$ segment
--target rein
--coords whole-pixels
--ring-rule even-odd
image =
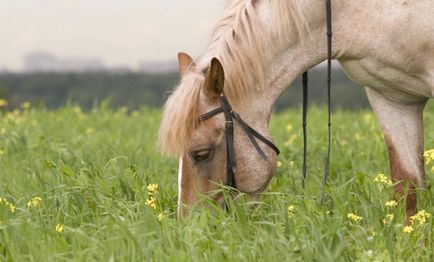
[[[321,195],[320,201],[322,206],[324,203],[325,192],[325,188],[330,172],[330,162],[331,140],[331,71],[332,49],[332,17],[331,0],[326,0],[326,8],[327,38],[327,95],[328,117],[327,151],[324,167]],[[302,122],[303,132],[303,171],[302,184],[303,190],[305,187],[305,182],[307,175],[307,121],[308,99],[308,70],[302,74],[303,94],[303,118]]]
[[[233,119],[235,119],[240,125],[261,157],[266,161],[268,161],[268,158],[256,141],[258,139],[274,150],[277,155],[281,154],[280,153],[279,149],[269,140],[260,134],[243,120],[240,115],[233,111],[230,105],[225,96],[222,93],[219,98],[220,105],[221,106],[207,113],[203,114],[200,118],[203,122],[204,121],[211,118],[223,112],[225,119],[225,130],[226,134],[227,154],[227,185],[236,189],[237,188],[236,184],[235,175],[237,171],[237,167],[236,163],[234,145],[234,123]]]
[[[330,173],[330,162],[331,140],[331,71],[332,49],[332,19],[331,0],[326,0],[326,7],[327,29],[327,70],[327,88],[328,110],[328,126],[327,149],[327,153],[325,161],[322,190],[321,191],[321,206],[324,202],[324,192],[328,177]]]

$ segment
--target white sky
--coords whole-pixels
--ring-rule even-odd
[[[223,13],[224,0],[0,0],[0,68],[6,68],[16,70],[22,68],[22,59],[26,54],[36,51],[48,52],[60,57],[91,58],[101,58],[106,65],[117,66],[125,65],[135,67],[142,61],[160,61],[175,60],[177,51],[185,51],[197,57],[204,51],[214,24]]]

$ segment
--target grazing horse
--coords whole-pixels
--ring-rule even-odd
[[[204,56],[195,62],[185,53],[178,54],[179,69],[182,80],[168,99],[164,108],[159,140],[161,149],[166,154],[179,157],[178,192],[179,205],[192,206],[197,200],[199,194],[215,190],[221,183],[227,184],[227,150],[225,116],[221,113],[203,122],[200,116],[219,107],[220,94],[224,94],[232,108],[258,133],[270,140],[268,125],[273,106],[279,96],[295,78],[327,58],[325,0],[235,0],[230,2],[225,15],[215,27],[210,44]],[[346,74],[354,81],[365,88],[372,107],[381,125],[388,151],[396,198],[405,198],[407,217],[416,213],[416,188],[425,188],[425,177],[423,157],[423,110],[428,99],[434,96],[434,0],[370,0],[360,1],[332,0],[333,44],[332,58],[339,61]],[[235,178],[238,190],[255,197],[265,189],[273,174],[277,159],[276,153],[262,141],[257,142],[266,156],[267,161],[259,154],[240,123],[234,122],[234,150],[237,167]],[[218,203],[225,203],[221,194],[213,196]]]

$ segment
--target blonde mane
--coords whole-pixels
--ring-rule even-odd
[[[198,62],[196,72],[188,73],[181,81],[169,98],[164,107],[163,118],[159,134],[159,144],[163,153],[173,156],[178,156],[184,153],[189,143],[190,135],[199,123],[200,112],[199,107],[199,98],[203,80],[201,72],[205,70],[213,57],[217,57],[222,63],[225,73],[225,94],[232,103],[240,103],[247,94],[253,93],[265,88],[265,77],[272,54],[271,44],[275,44],[275,41],[284,41],[297,34],[301,36],[307,32],[306,22],[298,6],[296,1],[286,0],[235,0],[230,2],[225,15],[216,26],[213,32],[207,52]],[[271,9],[271,18],[276,29],[272,31],[266,29],[259,16],[255,7],[258,1],[269,1]]]

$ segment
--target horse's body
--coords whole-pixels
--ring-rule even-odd
[[[179,189],[180,201],[190,205],[195,201],[197,193],[214,189],[206,181],[225,182],[224,170],[215,167],[225,164],[224,155],[218,149],[224,140],[217,131],[222,129],[223,118],[218,118],[209,123],[200,123],[190,118],[215,108],[217,101],[210,99],[212,92],[224,91],[236,110],[256,129],[263,134],[268,134],[268,123],[273,104],[288,85],[300,74],[325,60],[327,54],[325,4],[323,0],[301,0],[295,1],[273,0],[243,0],[234,2],[227,15],[216,28],[208,51],[197,66],[187,58],[180,56],[180,67],[185,79],[167,103],[160,136],[164,150],[184,157],[180,161]],[[434,96],[434,2],[430,0],[388,0],[380,1],[370,0],[360,1],[332,0],[333,40],[333,58],[338,60],[350,78],[366,88],[369,100],[381,124],[389,153],[392,177],[396,183],[395,188],[398,196],[404,195],[407,189],[407,216],[414,214],[416,209],[415,186],[425,187],[423,155],[423,133],[422,112],[427,100]],[[268,164],[261,160],[240,130],[235,129],[236,154],[240,164],[236,182],[240,191],[255,194],[263,190],[271,177],[275,155],[264,147],[271,160]],[[210,150],[215,154],[208,165],[186,159],[189,153],[207,143],[217,145]],[[212,57],[217,57],[222,63],[222,69],[208,66]],[[187,112],[179,113],[180,107],[176,103],[188,104]],[[176,147],[176,135],[181,135],[180,144]],[[212,141],[208,141],[212,130],[214,130]],[[187,88],[192,95],[186,95]],[[223,84],[219,77],[223,76]]]
[[[347,32],[347,36],[341,39],[348,44],[342,44],[336,52],[335,58],[338,59],[349,76],[360,85],[372,88],[383,93],[389,97],[397,97],[398,99],[421,100],[434,96],[434,3],[430,1],[372,1],[372,5],[360,3],[357,14],[357,19],[346,18],[342,24],[358,33],[354,35]],[[338,32],[336,37],[341,37]]]

